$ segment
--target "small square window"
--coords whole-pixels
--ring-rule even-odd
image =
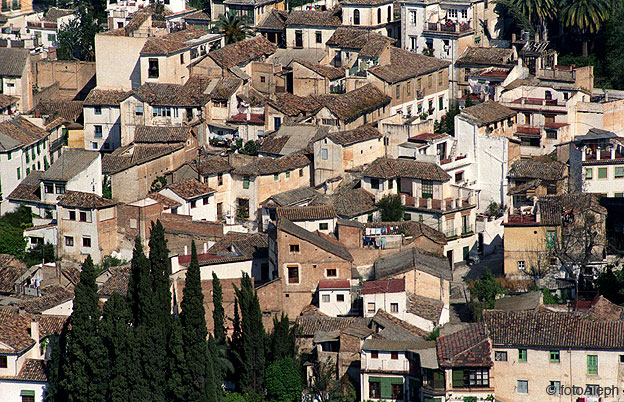
[[[76,219],[76,211],[69,211],[69,220],[71,220],[75,221]]]
[[[46,184],[44,185],[45,193],[48,194],[52,194],[54,192],[53,185],[51,184]]]
[[[518,349],[518,361],[521,362],[526,362],[527,360],[527,349]]]
[[[202,201],[203,205],[208,205],[209,203],[209,197],[203,197]]]
[[[376,311],[376,306],[374,302],[369,302],[367,305],[367,312],[370,314],[374,314]]]
[[[325,303],[329,303],[330,301],[330,295],[322,295],[322,302]]]
[[[141,116],[139,115],[143,115],[144,112],[143,107],[142,105],[138,105],[136,106],[135,107],[135,114]]]
[[[339,294],[336,296],[337,302],[344,302],[344,296],[343,294]]]
[[[69,247],[73,247],[74,245],[74,241],[73,237],[69,236],[65,236],[65,245]]]
[[[95,138],[102,138],[103,134],[103,130],[101,125],[96,125],[94,126]]]
[[[96,142],[92,142],[92,149],[97,150],[98,148],[98,143]]]
[[[320,31],[316,31],[315,34],[316,43],[322,43],[322,32]]]
[[[495,361],[507,361],[507,352],[505,351],[495,351]]]
[[[371,188],[377,190],[380,188],[380,180],[376,178],[372,178],[371,181]]]
[[[585,180],[592,180],[593,178],[593,168],[585,168]]]
[[[62,185],[56,185],[56,194],[65,194],[65,187]]]
[[[83,211],[82,210],[79,214],[79,218],[80,222],[87,222],[87,213]]]
[[[289,247],[290,252],[293,253],[298,253],[300,251],[299,244],[290,244]]]
[[[7,356],[0,356],[0,368],[8,368],[8,360]]]
[[[299,267],[297,266],[289,266],[287,267],[288,271],[288,283],[291,284],[295,284],[299,283]]]
[[[377,359],[378,357],[378,351],[371,351],[371,358],[373,359]]]
[[[303,177],[304,175],[304,171],[303,169],[299,169],[299,177]]]
[[[391,359],[394,360],[398,360],[398,352],[391,352]]]
[[[278,181],[279,179],[279,174],[274,174],[274,181]]]
[[[598,179],[606,179],[607,177],[607,173],[608,171],[606,167],[602,168],[598,168]]]
[[[549,353],[549,361],[555,363],[559,363],[560,361],[560,352],[557,350],[551,350]]]
[[[324,231],[328,230],[328,223],[319,223],[319,230]]]
[[[286,178],[290,178],[290,171],[287,171],[286,174]]]
[[[102,110],[101,106],[95,106],[94,109],[94,114],[96,115],[100,115],[102,114]]]
[[[83,237],[82,242],[83,243],[82,246],[86,248],[90,248],[91,246],[91,238],[89,237]]]
[[[517,393],[526,394],[528,393],[528,381],[526,380],[518,380],[517,383]]]
[[[336,277],[337,275],[337,269],[333,268],[328,268],[326,271],[326,276],[329,277]]]
[[[324,160],[328,160],[328,149],[324,148],[322,148],[321,151],[321,159]]]
[[[525,270],[526,266],[526,265],[525,261],[517,261],[517,266],[518,270],[523,271]]]
[[[619,355],[619,362],[620,364],[624,364],[624,355]]]
[[[393,313],[398,313],[398,303],[391,303],[390,308],[390,312]]]
[[[614,169],[614,177],[617,178],[624,178],[624,167],[617,167],[617,165]]]
[[[190,203],[191,207],[192,208],[196,208],[196,200],[192,200]]]

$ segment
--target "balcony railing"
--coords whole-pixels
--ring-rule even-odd
[[[470,235],[474,233],[472,225],[466,225],[462,227],[462,236],[469,235]]]
[[[458,237],[457,232],[458,231],[454,228],[452,229],[448,229],[444,231],[444,233],[447,239],[449,238],[453,238]]]
[[[428,31],[449,33],[453,33],[457,34],[470,31],[473,29],[470,22],[451,22],[449,21],[445,23],[443,22],[427,22],[427,29]]]

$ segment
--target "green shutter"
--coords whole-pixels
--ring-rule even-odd
[[[381,378],[379,377],[374,377],[372,376],[368,378],[369,382],[380,382],[381,380]]]
[[[547,231],[546,236],[547,249],[548,248],[554,248],[556,243],[556,231]]]
[[[20,395],[21,396],[27,396],[34,397],[35,395],[35,391],[33,390],[21,390]]]
[[[598,367],[598,356],[596,355],[587,355],[587,374],[590,375],[597,375]]]
[[[403,384],[403,382],[404,382],[402,377],[391,377],[390,380],[391,384]]]
[[[453,369],[452,372],[452,386],[455,387],[460,387],[464,386],[464,371],[460,369]]]

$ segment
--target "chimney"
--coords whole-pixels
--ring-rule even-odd
[[[31,337],[36,343],[37,345],[39,342],[39,323],[33,318],[31,322],[30,333]]]
[[[247,109],[246,116],[246,118],[248,122],[251,120],[251,111],[249,106]]]
[[[188,255],[188,246],[185,245],[184,248],[184,255]]]
[[[208,246],[207,248],[207,244],[205,241],[203,244],[203,253],[206,254],[207,252]]]

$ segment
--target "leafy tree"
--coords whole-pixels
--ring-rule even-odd
[[[234,14],[227,13],[219,16],[216,26],[217,30],[225,36],[225,43],[226,45],[238,42],[244,40],[248,35],[248,29],[241,19]]]
[[[580,32],[583,39],[582,54],[588,56],[588,35],[597,33],[598,31],[607,20],[611,13],[612,5],[611,0],[567,0],[562,10],[562,15],[564,23],[569,27],[576,29]]]
[[[216,388],[214,384],[214,375],[209,357],[209,352],[206,340],[207,334],[204,305],[196,246],[193,240],[191,247],[191,262],[187,271],[181,304],[181,312],[180,317],[183,331],[182,335],[186,365],[186,370],[183,380],[187,400],[200,401],[206,401],[216,399]]]
[[[496,298],[499,295],[504,294],[504,291],[501,285],[492,274],[490,270],[486,267],[481,275],[478,279],[471,283],[469,287],[472,301],[471,302],[471,307],[476,319],[480,319],[482,310],[485,309],[490,309],[494,307]]]
[[[133,338],[132,327],[130,327],[131,317],[130,311],[126,302],[123,297],[115,292],[104,305],[101,326],[101,337],[103,345],[106,347],[108,355],[108,387],[106,395],[106,400],[112,402],[124,402],[128,400],[127,396],[128,390],[131,385],[129,379],[135,377],[129,373],[133,370],[139,371],[132,354],[133,344]]]
[[[282,313],[280,320],[275,315],[273,319],[273,330],[270,337],[270,354],[269,356],[270,360],[274,362],[288,357],[295,358],[295,335],[296,327],[290,327],[290,323],[288,317]]]
[[[435,341],[439,336],[439,327],[436,327],[427,335],[426,340],[429,341]]]
[[[49,243],[43,244],[38,244],[34,247],[26,251],[24,258],[24,262],[29,266],[35,265],[44,262],[51,262],[56,260],[55,249],[53,245]]]
[[[377,206],[380,210],[381,214],[381,220],[384,222],[392,222],[399,221],[403,220],[405,209],[398,194],[390,194],[381,198],[377,204]]]
[[[458,104],[450,106],[448,111],[445,115],[441,117],[440,121],[436,126],[434,123],[434,132],[438,134],[445,133],[454,136],[455,132],[454,131],[454,122],[455,116],[460,113],[460,108]]]
[[[60,335],[51,335],[49,344],[51,349],[50,358],[46,363],[45,369],[48,382],[45,389],[44,396],[44,402],[62,402],[67,400],[69,398],[62,385],[63,373],[62,369],[65,363],[66,353],[66,346],[68,327],[69,322],[67,320],[62,328]]]
[[[217,343],[221,344],[225,344],[225,340],[226,336],[224,320],[223,296],[222,287],[220,281],[215,272],[213,272],[213,282],[212,280],[213,288],[213,303],[214,307],[212,317],[213,315],[214,336]]]
[[[0,237],[0,254],[9,254],[21,259],[24,259],[26,245],[26,241],[23,235],[23,229],[27,228],[32,226],[32,215],[30,209],[22,205],[17,210],[7,213],[0,218],[0,233],[3,233]]]
[[[221,385],[229,374],[233,372],[233,366],[229,359],[228,350],[226,344],[219,344],[211,334],[209,336],[208,345],[214,373],[214,380],[217,385],[217,396],[220,401],[222,398],[221,391]]]
[[[264,382],[265,360],[265,339],[266,335],[262,321],[262,316],[257,295],[254,290],[251,280],[248,274],[243,274],[241,281],[241,289],[235,287],[236,296],[240,305],[242,320],[241,319],[242,337],[242,374],[241,381],[243,389],[255,392],[259,392],[263,390]]]
[[[165,235],[164,228],[158,219],[155,224],[152,221],[149,244],[150,252],[149,256],[152,280],[152,284],[153,298],[152,303],[154,311],[153,319],[161,322],[163,327],[167,329],[170,321],[171,309],[171,297],[169,277],[169,264],[167,242]]]
[[[150,188],[150,192],[156,192],[162,189],[167,186],[167,181],[165,176],[157,176],[155,180],[152,183]]]
[[[621,22],[624,18],[624,7],[619,6],[607,23],[605,28],[606,56],[605,58],[606,72],[610,86],[617,89],[624,89],[624,60],[621,56],[624,52],[624,26]]]
[[[67,341],[67,355],[63,368],[64,377],[61,385],[67,392],[69,401],[105,401],[107,388],[106,379],[107,372],[106,361],[106,350],[102,344],[98,335],[99,324],[101,313],[98,302],[96,275],[91,256],[88,256],[83,264],[79,282],[75,288],[75,296],[73,302],[73,311],[69,318],[71,328],[68,332]]]
[[[311,385],[308,390],[315,400],[322,402],[355,402],[357,399],[355,390],[353,386],[348,380],[348,376],[338,379],[336,373],[336,367],[335,363],[330,357],[325,360],[318,360],[313,363],[312,368],[312,374],[314,378]]]
[[[258,154],[259,145],[257,141],[252,140],[248,140],[245,144],[241,151],[243,154],[250,155],[254,156]]]
[[[612,266],[608,266],[606,270],[599,274],[595,282],[597,288],[601,294],[614,304],[620,305],[624,305],[624,272],[622,269],[614,270]]]
[[[466,96],[464,106],[466,108],[470,107],[474,105],[474,102],[473,102],[471,93],[467,93]]]
[[[271,401],[284,402],[294,402],[301,399],[301,392],[303,387],[303,383],[300,372],[297,367],[292,357],[285,357],[275,361],[268,366],[266,372],[266,386],[268,395]]]
[[[57,57],[62,60],[69,60],[74,59],[90,61],[95,61],[95,36],[100,30],[100,26],[95,17],[94,8],[84,4],[80,4],[77,9],[77,17],[66,24],[59,28],[57,39],[59,43],[59,47],[57,51]]]

